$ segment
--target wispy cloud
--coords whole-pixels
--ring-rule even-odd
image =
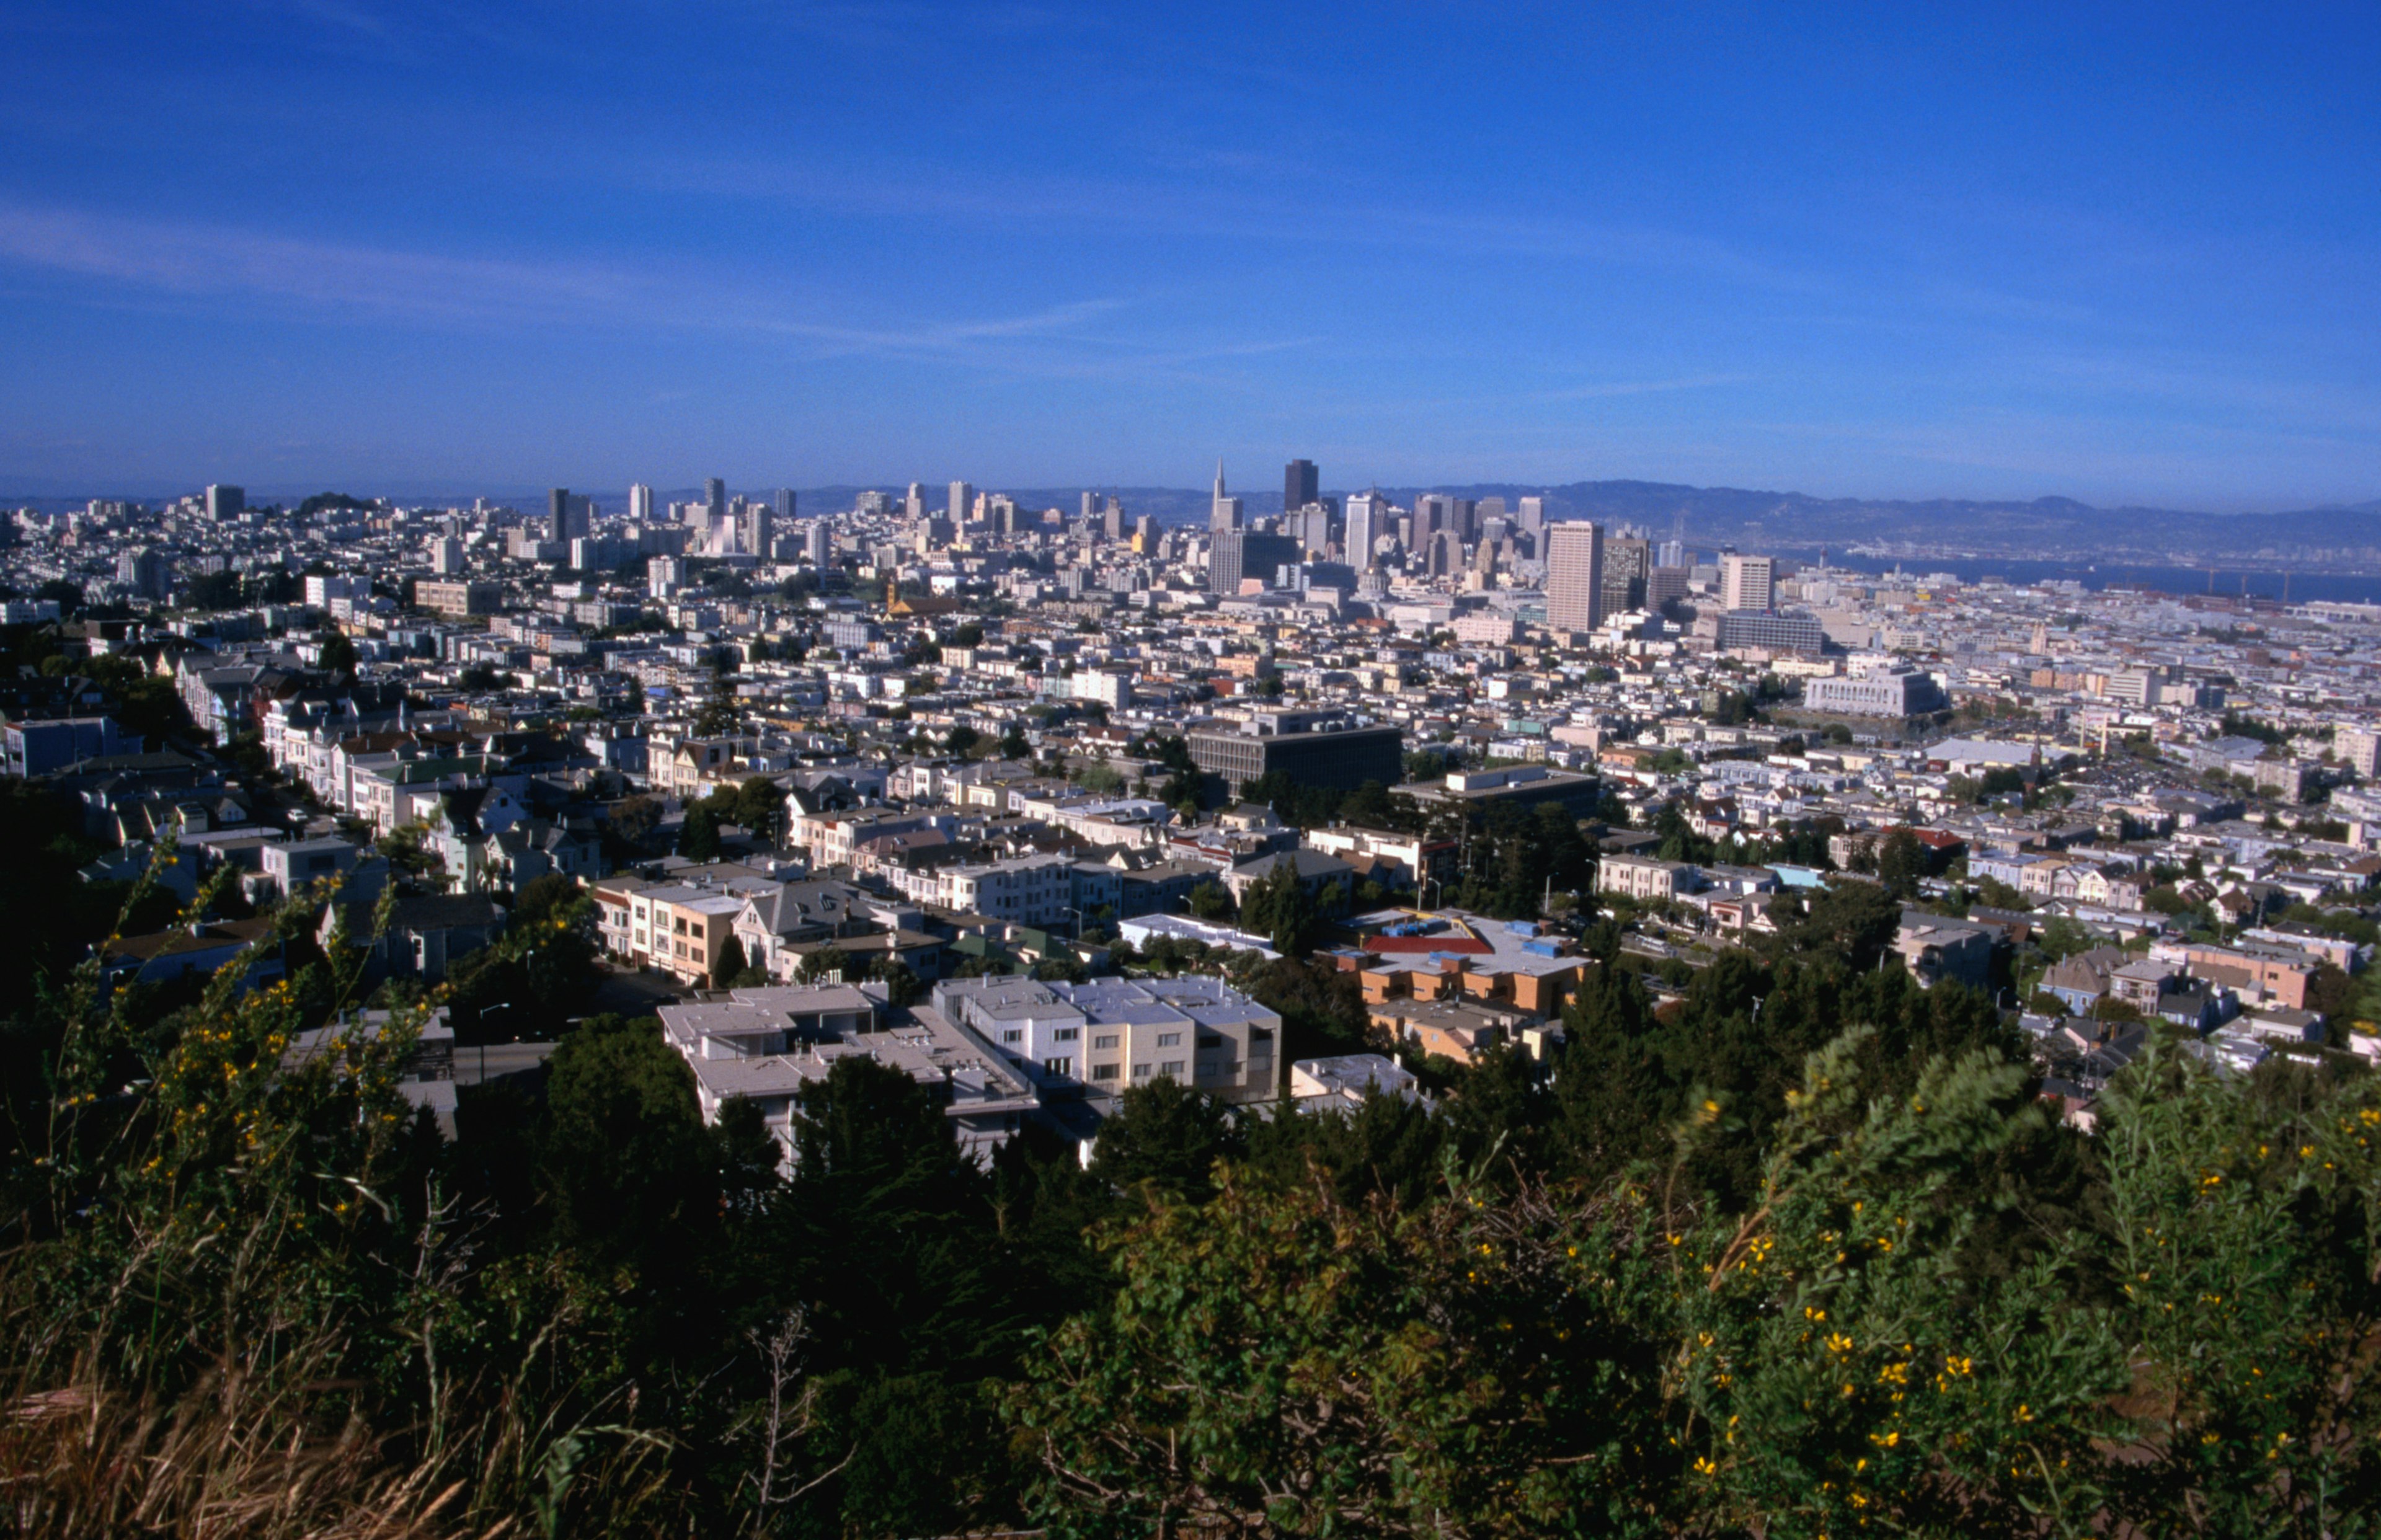
[[[1612,398],[1725,386],[1752,382],[1757,376],[1743,373],[1725,373],[1654,380],[1603,382],[1531,393],[1526,399],[1541,402]]]
[[[348,310],[429,319],[521,320],[617,310],[632,304],[643,287],[624,274],[599,269],[410,251],[299,239],[228,227],[155,223],[74,211],[0,204],[0,259],[178,294],[251,294]]]
[[[180,296],[241,296],[290,303],[316,312],[450,324],[590,324],[758,332],[810,342],[817,352],[952,356],[981,345],[1059,335],[1126,307],[1122,299],[1094,297],[1018,314],[869,326],[824,320],[800,312],[780,296],[629,267],[525,262],[295,238],[230,227],[157,223],[88,213],[0,203],[0,260]]]

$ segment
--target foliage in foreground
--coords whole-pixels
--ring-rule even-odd
[[[356,989],[361,952],[336,939],[307,982],[240,995],[227,975],[165,1021],[136,1020],[84,970],[52,1021],[38,1087],[11,1087],[0,1471],[23,1533],[926,1534],[1036,1522],[1059,1534],[2373,1534],[2381,1101],[2370,1078],[2279,1074],[2228,1082],[2164,1050],[2118,1082],[2092,1142],[2049,1122],[1984,1003],[1862,969],[1873,926],[1846,914],[1788,957],[1725,959],[1660,1015],[1607,968],[1571,1014],[1572,1048],[1549,1079],[1518,1053],[1447,1074],[1440,1111],[1379,1097],[1345,1115],[1243,1122],[1167,1082],[1133,1093],[1090,1168],[1030,1135],[985,1169],[962,1158],[941,1110],[909,1079],[854,1056],[803,1098],[791,1177],[749,1106],[704,1127],[688,1072],[651,1022],[600,1018],[564,1035],[543,1079],[474,1089],[447,1143],[400,1095],[412,1024],[342,1032],[300,1062],[289,1047]],[[532,969],[569,918],[524,924],[489,969]],[[1272,964],[1318,1024],[1344,1002]]]

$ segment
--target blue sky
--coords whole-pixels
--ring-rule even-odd
[[[2381,11],[2373,6],[954,6],[213,0],[209,5],[0,0],[10,89],[0,145],[0,494],[162,490],[214,481],[378,489],[787,483],[1203,484],[1218,455],[1254,487],[1294,453],[1317,459],[1327,486],[1626,477],[1883,496],[2029,496],[2266,509],[2381,496]]]

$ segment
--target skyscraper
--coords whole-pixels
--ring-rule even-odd
[[[245,490],[239,486],[226,484],[211,484],[205,490],[205,507],[208,518],[219,520],[232,518],[245,511]]]
[[[1227,495],[1222,462],[1219,458],[1214,486],[1211,508],[1211,532],[1242,529],[1244,523],[1241,499]]]
[[[1209,591],[1220,595],[1238,594],[1245,579],[1257,578],[1271,587],[1280,568],[1299,561],[1298,543],[1286,536],[1262,533],[1236,526],[1211,531]]]
[[[1604,539],[1602,528],[1590,521],[1573,520],[1554,524],[1546,531],[1545,585],[1548,624],[1552,630],[1593,630],[1601,622],[1604,552]]]
[[[1125,533],[1124,512],[1120,500],[1112,495],[1105,498],[1102,516],[1104,520],[1105,537],[1112,542],[1123,539]]]
[[[1604,614],[1624,613],[1645,605],[1652,564],[1650,544],[1643,537],[1623,537],[1606,542],[1604,579]]]
[[[648,484],[635,483],[629,490],[629,516],[631,520],[641,525],[651,523],[653,519],[654,498],[653,488]]]
[[[568,488],[556,487],[549,491],[549,538],[566,544],[574,539],[586,537],[590,532],[590,504],[586,498],[574,498]]]
[[[727,491],[723,479],[709,478],[704,481],[704,502],[706,513],[706,528],[715,531],[722,526],[727,517]]]
[[[773,496],[773,508],[775,519],[781,522],[791,523],[797,516],[798,500],[796,492],[789,488],[779,488]]]
[[[1093,524],[1098,514],[1097,495],[1093,491],[1086,490],[1081,492],[1080,501],[1080,517],[1087,528]]]
[[[1545,497],[1537,495],[1521,496],[1518,501],[1517,515],[1519,530],[1535,542],[1541,538],[1545,526]]]
[[[1722,607],[1728,611],[1765,611],[1774,607],[1774,561],[1768,556],[1728,554],[1722,557]]]
[[[1305,458],[1297,458],[1288,462],[1286,468],[1283,508],[1286,513],[1294,512],[1317,500],[1319,495],[1319,472],[1314,463]]]
[[[1385,531],[1386,502],[1376,488],[1349,497],[1347,507],[1343,543],[1347,561],[1360,572],[1370,569],[1374,562],[1374,544]]]
[[[905,500],[905,516],[913,521],[925,517],[922,484],[912,482],[909,486]]]
[[[822,519],[812,523],[805,532],[805,556],[812,566],[821,568],[829,564],[832,556],[832,532],[826,520]]]
[[[774,519],[782,509],[787,519],[790,523],[793,495],[789,490],[780,489],[767,501],[754,499],[747,503],[744,512],[742,541],[745,553],[765,559],[771,555]]]
[[[954,481],[949,483],[947,516],[955,528],[963,530],[971,517],[975,489],[964,481]]]
[[[1310,500],[1301,513],[1285,521],[1298,532],[1302,551],[1317,556],[1326,555],[1329,549],[1332,508],[1321,500]]]

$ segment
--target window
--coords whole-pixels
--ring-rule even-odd
[[[1093,1046],[1096,1049],[1114,1049],[1119,1046],[1118,1033],[1103,1033],[1094,1035]]]
[[[1096,1065],[1093,1071],[1093,1081],[1114,1081],[1119,1078],[1120,1066],[1114,1063]]]
[[[1003,1031],[1001,1040],[1005,1044],[1012,1044],[1021,1042],[1023,1037],[1022,1030],[1011,1029]]]
[[[1225,1039],[1219,1034],[1202,1033],[1198,1034],[1196,1045],[1199,1049],[1205,1050],[1224,1046]]]
[[[1137,1063],[1131,1067],[1131,1077],[1136,1080],[1148,1079],[1151,1073],[1151,1066],[1147,1063]]]
[[[1250,1039],[1252,1044],[1271,1044],[1274,1034],[1272,1029],[1258,1027],[1251,1029]]]
[[[1044,1069],[1052,1075],[1064,1077],[1071,1074],[1072,1058],[1068,1057],[1056,1057],[1044,1061]]]
[[[1162,1076],[1179,1078],[1183,1071],[1184,1062],[1179,1060],[1163,1061],[1160,1066],[1160,1072]]]
[[[1157,1047],[1178,1047],[1181,1045],[1182,1034],[1178,1032],[1160,1033],[1157,1037]]]
[[[1071,1042],[1078,1041],[1080,1037],[1080,1029],[1071,1027],[1055,1029],[1052,1039],[1056,1042]]]

